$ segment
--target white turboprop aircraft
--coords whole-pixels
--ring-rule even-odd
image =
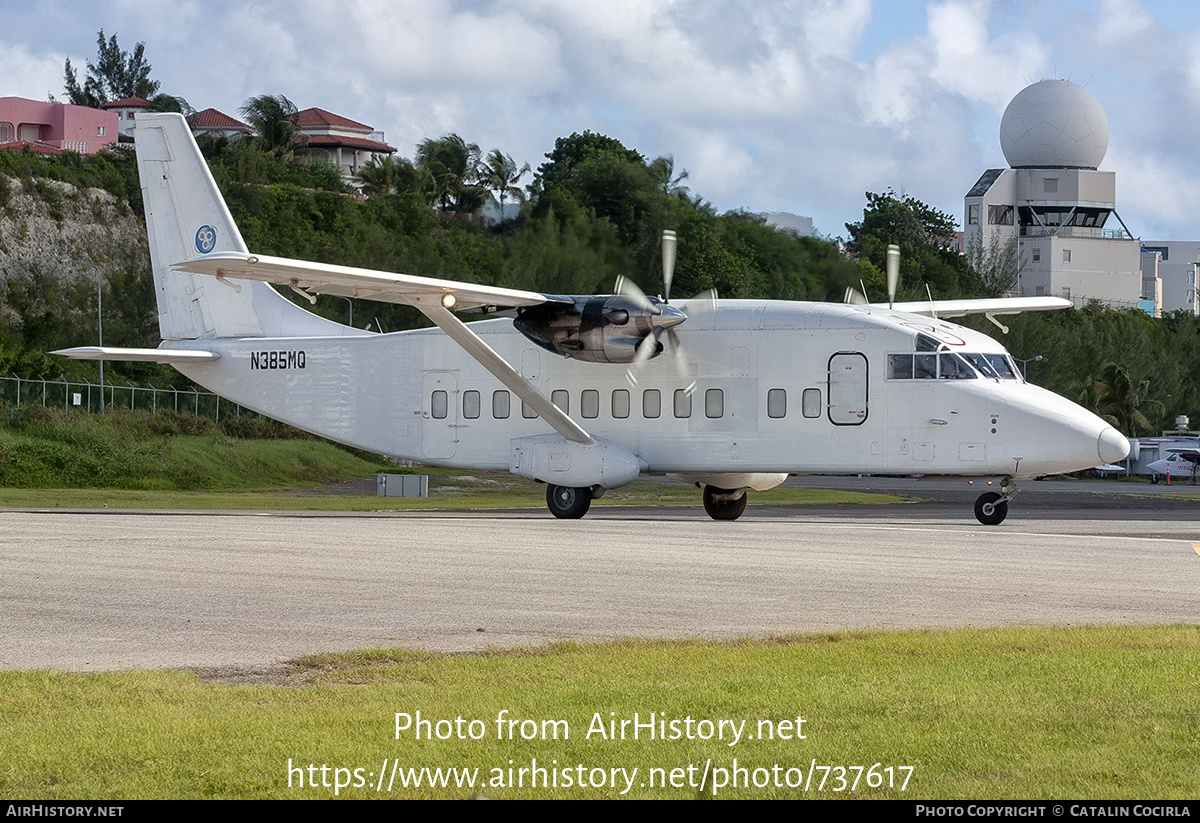
[[[157,349],[77,348],[58,353],[77,358],[167,362],[196,382],[250,409],[339,442],[428,464],[479,470],[502,470],[547,484],[548,509],[559,518],[581,518],[594,498],[645,473],[662,474],[703,487],[704,508],[714,519],[733,520],[745,510],[747,489],[769,490],[791,473],[945,475],[1001,479],[1000,489],[979,496],[974,513],[985,525],[1002,522],[1019,478],[1081,469],[1125,458],[1130,443],[1105,421],[1057,395],[1025,382],[1002,345],[984,335],[937,318],[971,313],[1002,314],[1067,306],[1055,298],[934,302],[891,306],[700,299],[670,305],[630,287],[609,296],[559,296],[255,255],[247,249],[182,116],[138,115],[136,141],[163,344]],[[318,293],[409,304],[423,312],[438,328],[383,334],[362,331],[313,315],[276,293],[269,283],[290,287],[314,302]],[[516,317],[465,324],[450,311],[515,312]],[[673,235],[664,246],[664,269],[668,279],[674,258]],[[890,288],[894,292],[896,259],[889,261]]]

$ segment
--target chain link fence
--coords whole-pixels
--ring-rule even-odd
[[[170,410],[220,422],[222,416],[243,415],[242,407],[214,393],[196,390],[113,384],[106,381],[103,387],[89,382],[66,382],[24,378],[13,375],[0,378],[0,401],[16,408],[35,405],[58,408],[68,412],[98,413],[107,408],[135,409],[150,412]]]

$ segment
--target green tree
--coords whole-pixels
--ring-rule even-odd
[[[376,155],[363,165],[355,176],[361,187],[362,192],[368,196],[376,196],[420,191],[423,187],[421,175],[412,162],[405,158],[388,157],[382,158]]]
[[[87,62],[87,75],[81,87],[76,71],[67,58],[64,72],[65,90],[69,103],[97,108],[105,103],[133,97],[149,100],[157,94],[160,84],[150,79],[151,66],[144,57],[145,44],[139,41],[132,53],[121,50],[115,34],[106,41],[102,28],[98,33],[98,58],[96,63]]]
[[[1152,429],[1152,423],[1142,410],[1149,387],[1149,380],[1144,380],[1135,385],[1129,374],[1128,367],[1123,364],[1111,362],[1105,365],[1094,385],[1098,414],[1120,431],[1130,436]]]
[[[879,269],[884,270],[886,266],[886,250],[889,243],[898,245],[901,252],[901,287],[910,292],[913,297],[924,296],[924,287],[927,283],[935,297],[945,298],[979,296],[983,291],[966,257],[950,249],[949,245],[957,230],[954,218],[927,205],[909,195],[899,195],[891,190],[882,194],[866,192],[867,205],[861,222],[845,225],[851,237],[846,245],[855,258],[868,260]]]
[[[688,188],[680,184],[689,177],[686,169],[676,176],[674,172],[674,156],[669,154],[657,158],[649,164],[649,168],[656,182],[661,188],[663,195],[676,197],[688,194]]]
[[[251,143],[266,152],[282,158],[291,158],[302,136],[297,119],[298,111],[295,105],[283,95],[262,95],[247,99],[239,112],[256,131]]]
[[[519,168],[510,155],[504,154],[498,147],[488,154],[482,167],[484,185],[493,194],[493,198],[499,205],[502,219],[503,218],[505,199],[511,195],[519,202],[525,202],[524,193],[517,184],[522,177],[531,170],[528,162]]]
[[[431,184],[430,199],[440,210],[463,213],[473,213],[483,205],[487,198],[487,189],[480,185],[481,156],[478,145],[466,142],[460,135],[452,133],[436,140],[427,138],[418,145],[415,164],[418,170],[426,175]]]

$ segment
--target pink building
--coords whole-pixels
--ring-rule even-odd
[[[48,147],[89,155],[118,142],[118,119],[116,114],[81,106],[41,102],[15,97],[2,97],[0,101],[0,145],[15,143],[28,143],[36,147]]]

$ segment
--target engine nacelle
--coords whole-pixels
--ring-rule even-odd
[[[642,341],[657,328],[668,328],[686,319],[681,311],[651,298],[658,314],[622,295],[577,297],[572,304],[546,303],[522,309],[514,322],[514,327],[536,344],[548,350],[569,358],[600,363],[631,363]],[[662,344],[658,343],[651,357],[662,352]]]
[[[513,439],[510,466],[510,472],[517,476],[565,487],[587,488],[597,486],[607,489],[616,488],[630,483],[647,467],[645,463],[623,446],[598,438],[587,444],[568,442],[556,433]]]

